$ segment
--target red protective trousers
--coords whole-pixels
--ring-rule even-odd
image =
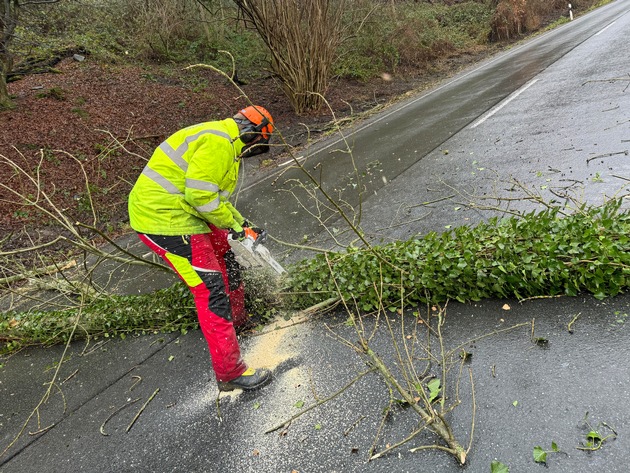
[[[239,326],[247,321],[247,315],[244,309],[244,291],[238,267],[227,240],[227,231],[211,226],[211,233],[177,236],[148,235],[139,234],[141,241],[162,258],[188,286],[193,295],[200,326],[208,344],[215,375],[218,381],[229,381],[241,375],[248,368],[242,360],[234,326]]]

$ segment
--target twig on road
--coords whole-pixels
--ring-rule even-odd
[[[38,426],[39,424],[39,408],[48,401],[53,386],[57,386],[55,382],[63,365],[63,361],[65,358],[75,332],[81,319],[82,311],[81,310],[81,305],[73,327],[55,371],[52,380],[48,383],[48,387],[46,391],[35,408],[30,413],[19,432],[0,454],[1,459],[21,437],[32,418],[37,414],[38,420]],[[44,429],[37,430],[41,432],[48,430],[51,426]]]
[[[296,414],[292,416],[288,419],[277,425],[265,431],[265,435],[266,434],[273,432],[289,424],[294,420],[301,416],[307,412],[333,399],[348,389],[356,382],[364,376],[369,373],[375,370],[374,368],[368,370],[361,373],[342,388],[331,395],[319,401]]]
[[[613,156],[618,155],[630,155],[629,150],[625,150],[619,152],[609,153],[598,155],[587,159],[586,162],[588,164],[593,160],[601,158]]]
[[[147,406],[150,403],[160,390],[158,387],[143,405],[138,412],[126,429],[126,432],[130,432],[129,431]]]
[[[117,409],[110,414],[101,425],[99,430],[102,435],[106,436],[110,435],[104,431],[104,428],[106,424],[112,417],[125,408],[135,403],[141,399],[142,398],[137,398],[133,400],[126,403],[122,406]]]

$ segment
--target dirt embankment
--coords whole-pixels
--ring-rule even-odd
[[[8,187],[29,198],[38,197],[38,190],[47,191],[58,208],[77,220],[93,223],[95,210],[98,226],[109,232],[117,231],[127,222],[126,201],[129,190],[155,146],[171,133],[192,123],[231,116],[246,103],[236,88],[212,71],[199,69],[193,72],[181,70],[167,72],[158,67],[112,66],[92,62],[89,57],[80,63],[70,56],[56,65],[57,72],[30,75],[9,84],[10,94],[14,97],[15,109],[0,112],[0,154],[5,162],[0,165],[0,180]],[[407,71],[396,74],[387,73],[368,82],[341,80],[333,82],[327,95],[330,106],[338,119],[357,117],[364,112],[376,109],[414,90],[420,90],[487,56],[490,51],[484,50],[475,55],[464,55],[436,65],[434,71]],[[304,116],[296,115],[276,81],[269,78],[245,84],[243,89],[255,103],[259,103],[270,110],[283,137],[290,146],[299,146],[322,135],[331,126],[332,116],[330,109]],[[56,234],[50,217],[28,205],[17,195],[4,188],[0,192],[0,232],[13,235],[5,244],[15,248],[32,240],[45,240]],[[270,154],[254,158],[259,172],[271,169],[286,149],[277,140]],[[32,177],[39,177],[39,188],[24,175],[6,163],[7,158]]]

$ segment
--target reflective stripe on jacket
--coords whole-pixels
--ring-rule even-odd
[[[128,207],[131,227],[139,233],[162,235],[179,235],[208,233],[208,222],[220,228],[234,228],[239,229],[244,220],[240,213],[227,200],[236,187],[240,162],[237,158],[242,151],[243,143],[238,138],[239,132],[237,124],[231,118],[220,121],[200,123],[178,131],[165,140],[155,151],[133,187],[129,197]]]

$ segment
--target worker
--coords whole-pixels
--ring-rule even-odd
[[[131,227],[138,233],[140,240],[163,259],[188,286],[194,297],[200,327],[208,344],[213,368],[220,391],[230,391],[234,389],[255,390],[271,382],[271,371],[249,368],[242,359],[235,328],[247,324],[248,318],[244,305],[244,290],[238,265],[228,243],[228,235],[237,240],[245,239],[244,227],[252,227],[228,200],[236,187],[241,159],[268,152],[270,138],[274,128],[273,119],[265,108],[253,105],[242,109],[232,118],[193,125],[176,132],[158,146],[130,192],[128,207]]]

